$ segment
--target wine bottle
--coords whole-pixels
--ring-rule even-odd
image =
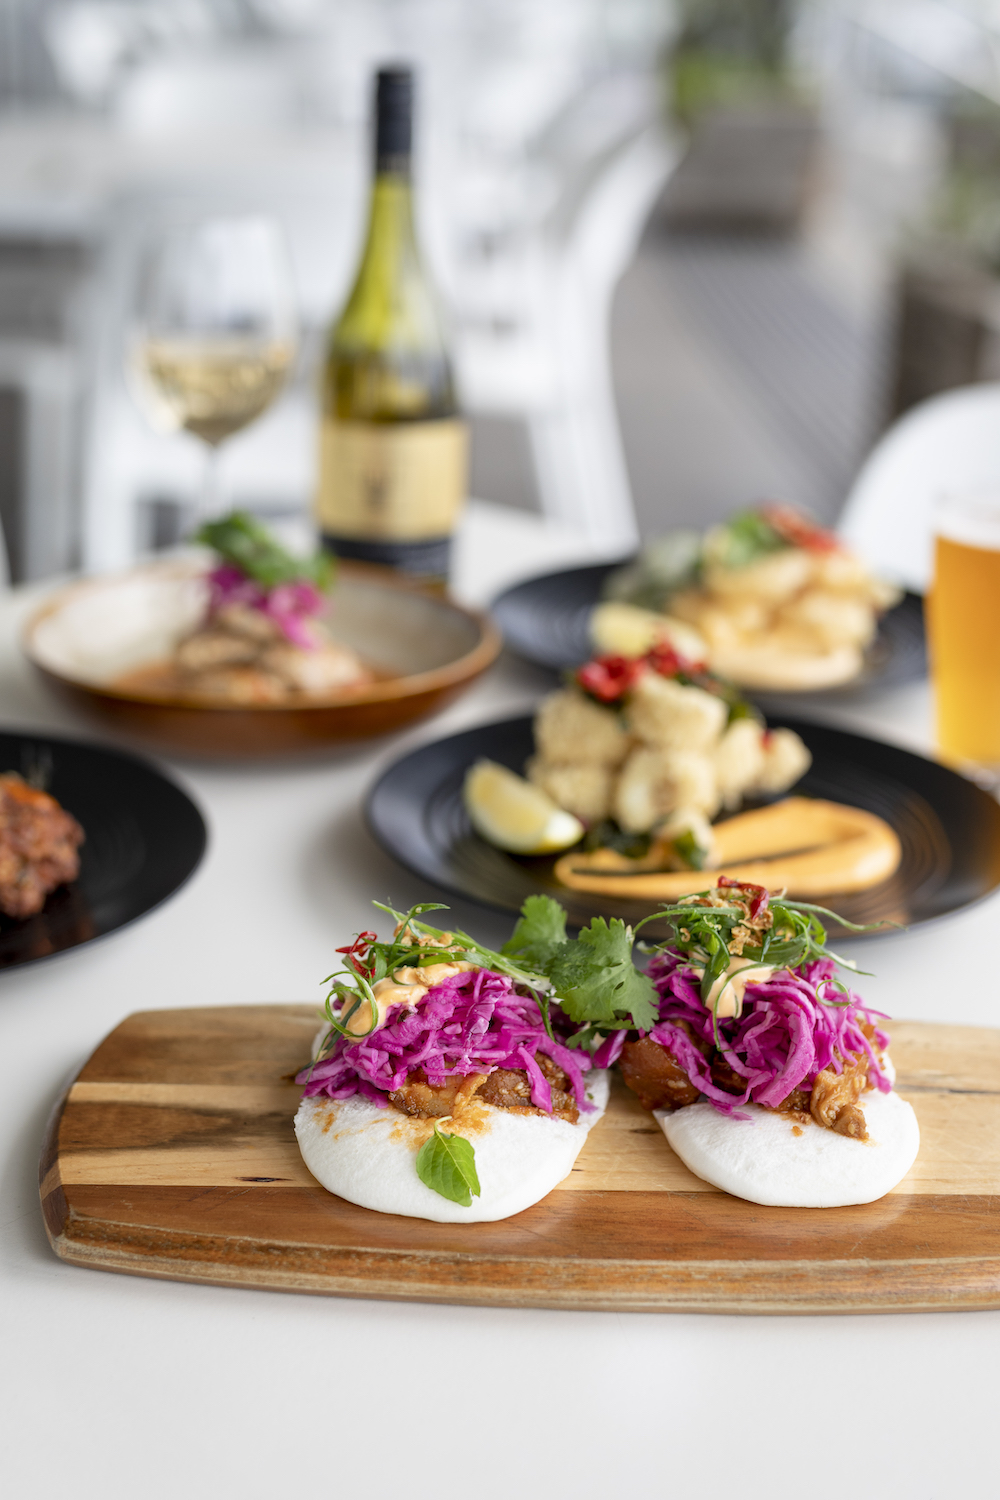
[[[324,544],[341,556],[390,566],[433,584],[445,581],[449,568],[451,537],[466,493],[467,433],[458,413],[450,363],[434,298],[420,261],[413,220],[411,157],[413,77],[409,68],[389,68],[377,73],[374,177],[366,239],[357,275],[345,306],[331,333],[324,376],[317,519]]]

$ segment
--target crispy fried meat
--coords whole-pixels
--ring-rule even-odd
[[[9,916],[22,919],[40,912],[48,894],[61,884],[75,880],[79,873],[78,847],[85,837],[80,825],[48,794],[30,786],[14,773],[0,774],[0,910]]]
[[[422,1069],[417,1069],[407,1077],[406,1084],[388,1095],[393,1106],[409,1116],[423,1118],[444,1118],[457,1112],[473,1096],[498,1108],[543,1115],[549,1113],[532,1104],[530,1082],[526,1070],[497,1069],[489,1075],[479,1074],[449,1078],[440,1086],[430,1086]],[[567,1074],[545,1054],[538,1052],[535,1058],[551,1090],[553,1116],[575,1123],[578,1119],[578,1109]]]
[[[547,1113],[531,1104],[530,1081],[526,1072],[522,1070],[498,1069],[491,1073],[477,1094],[479,1098],[500,1108],[527,1110],[533,1113]],[[541,1071],[550,1086],[553,1116],[575,1123],[578,1119],[578,1108],[567,1075],[555,1062],[544,1053],[539,1052],[534,1055]]]
[[[868,1085],[869,1058],[862,1056],[849,1058],[840,1074],[828,1068],[817,1074],[811,1090],[795,1089],[775,1108],[778,1112],[802,1119],[812,1118],[818,1125],[859,1141],[867,1141],[868,1135],[864,1113],[858,1102]],[[648,1036],[626,1042],[620,1056],[620,1068],[624,1083],[638,1096],[643,1108],[672,1110],[697,1102],[699,1090],[668,1049]],[[708,1053],[711,1077],[716,1086],[735,1095],[743,1094],[745,1082],[731,1067],[722,1054],[713,1049]]]
[[[816,1123],[843,1135],[862,1141],[867,1141],[868,1135],[864,1113],[858,1105],[858,1100],[868,1085],[868,1058],[862,1056],[850,1060],[839,1075],[828,1068],[818,1073],[814,1081],[810,1101],[810,1112]]]
[[[671,1053],[649,1036],[624,1043],[619,1064],[624,1083],[638,1096],[643,1108],[672,1110],[696,1102],[700,1092]]]

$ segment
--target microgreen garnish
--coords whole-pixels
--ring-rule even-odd
[[[534,972],[512,962],[509,957],[488,948],[460,930],[446,931],[419,920],[426,912],[449,909],[441,903],[429,902],[415,905],[404,913],[378,901],[372,904],[395,919],[396,930],[391,941],[380,941],[374,932],[360,932],[351,944],[336,950],[344,956],[344,966],[321,981],[330,985],[323,1013],[331,1028],[320,1055],[326,1055],[339,1035],[356,1042],[376,1029],[379,1017],[373,988],[380,980],[392,976],[397,969],[466,961],[504,975],[533,993],[548,1036],[552,1036],[547,994],[548,982],[544,973]],[[367,1002],[369,1026],[362,1032],[348,1030],[350,1020]]]
[[[693,831],[689,829],[683,832],[673,840],[673,847],[675,852],[685,863],[691,869],[700,870],[704,868],[708,852],[698,841]]]
[[[635,968],[632,959],[635,931],[619,919],[594,918],[575,940],[566,938],[566,913],[556,901],[545,895],[534,895],[525,900],[521,918],[503,951],[539,968],[551,982],[554,997],[571,1020],[612,1029],[628,1026],[648,1030],[656,1021],[656,997],[650,978]]]
[[[245,512],[236,511],[227,516],[203,525],[194,537],[195,541],[213,549],[220,557],[267,590],[288,583],[307,581],[323,592],[329,587],[334,576],[335,562],[329,553],[321,552],[307,558],[295,557],[280,545],[263,525]]]
[[[842,958],[826,945],[826,931],[819,917],[826,917],[853,932],[866,932],[895,923],[854,924],[823,907],[771,896],[763,887],[720,877],[716,888],[681,898],[675,905],[662,908],[658,915],[669,920],[672,936],[659,946],[683,954],[692,968],[701,969],[700,993],[702,1001],[708,1005],[715,985],[728,972],[735,956],[754,966],[766,965],[774,969],[795,969],[812,960],[828,960],[855,973],[862,973],[852,961]],[[823,1000],[831,1005],[850,1004],[849,991],[839,979],[827,980],[823,990],[832,989],[848,998]],[[713,1009],[714,1036],[718,1047],[718,1016]]]
[[[416,1171],[421,1181],[436,1193],[464,1207],[470,1207],[474,1196],[480,1196],[481,1190],[475,1164],[475,1152],[469,1141],[462,1136],[444,1133],[436,1124],[434,1132],[418,1151],[416,1159]]]
[[[824,916],[852,932],[872,931],[892,923],[854,924],[823,907],[769,896],[762,887],[728,881],[722,876],[717,887],[681,899],[674,905],[662,908],[656,915],[669,921],[673,932],[664,945],[688,954],[696,966],[707,966],[703,989],[706,995],[715,979],[729,966],[729,958],[735,955],[776,968],[794,968],[814,959],[825,959],[858,973],[854,962],[840,957],[826,945],[826,930],[819,919]],[[714,969],[711,982],[708,978],[709,968]]]

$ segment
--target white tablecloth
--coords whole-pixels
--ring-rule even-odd
[[[491,1497],[730,1496],[890,1494],[942,1500],[976,1484],[993,1493],[997,1313],[816,1319],[577,1314],[351,1301],[150,1281],[64,1266],[48,1249],[38,1204],[35,1169],[45,1118],[61,1089],[103,1035],[134,1009],[228,1003],[316,1002],[335,947],[370,922],[369,896],[405,905],[427,893],[374,846],[361,821],[365,788],[406,746],[528,708],[548,683],[543,674],[505,657],[467,697],[436,720],[403,735],[337,750],[311,765],[171,766],[208,815],[211,847],[199,872],[169,904],[128,930],[54,960],[0,976],[0,1370],[0,1480],[11,1497],[48,1497],[65,1486],[77,1497],[263,1497],[298,1493]],[[1000,905],[996,899],[920,932],[868,942],[855,955],[878,973],[864,993],[897,1017],[1000,1025],[1000,986],[992,959]],[[484,599],[504,581],[587,555],[584,545],[530,517],[480,506],[471,515],[458,572],[463,596]],[[14,628],[38,591],[0,604],[0,707],[4,726],[91,733],[47,698],[17,654]],[[926,736],[926,690],[917,686],[837,721],[919,748]],[[492,943],[510,931],[504,916],[455,902],[455,919]]]

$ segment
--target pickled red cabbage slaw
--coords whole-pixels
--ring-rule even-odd
[[[314,649],[321,643],[310,623],[310,618],[320,613],[324,604],[323,594],[310,582],[303,579],[278,584],[268,589],[249,577],[235,565],[223,562],[208,573],[210,617],[227,606],[238,604],[258,610],[272,620],[292,643],[306,649]]]
[[[746,1085],[742,1095],[729,1094],[712,1081],[709,1062],[691,1035],[715,1047],[712,1013],[700,999],[700,976],[691,968],[687,956],[667,950],[654,957],[648,971],[659,996],[659,1021],[647,1034],[671,1052],[691,1080],[721,1113],[731,1114],[748,1101],[775,1108],[796,1088],[809,1092],[817,1073],[828,1068],[839,1074],[848,1055],[868,1056],[868,1084],[886,1094],[893,1085],[880,1065],[876,1050],[888,1046],[889,1037],[875,1025],[874,1017],[885,1019],[884,1014],[866,1007],[858,996],[832,987],[836,965],[830,960],[812,960],[793,970],[781,969],[766,981],[747,984],[741,1016],[717,1021],[721,1054]],[[874,1045],[861,1028],[861,1021],[874,1027]]]
[[[508,1068],[527,1072],[532,1104],[551,1114],[551,1090],[535,1058],[536,1051],[546,1054],[566,1073],[580,1111],[594,1109],[586,1097],[583,1074],[592,1064],[587,1054],[572,1050],[547,1034],[536,1001],[519,993],[509,978],[481,968],[449,977],[431,989],[414,1009],[402,1003],[389,1007],[386,1025],[355,1041],[338,1035],[330,1055],[301,1072],[295,1081],[304,1084],[304,1098],[324,1094],[336,1100],[359,1094],[380,1105],[388,1104],[386,1094],[403,1086],[409,1074],[420,1067],[431,1086],[441,1086],[447,1078]],[[562,1019],[552,1012],[554,1032]]]

